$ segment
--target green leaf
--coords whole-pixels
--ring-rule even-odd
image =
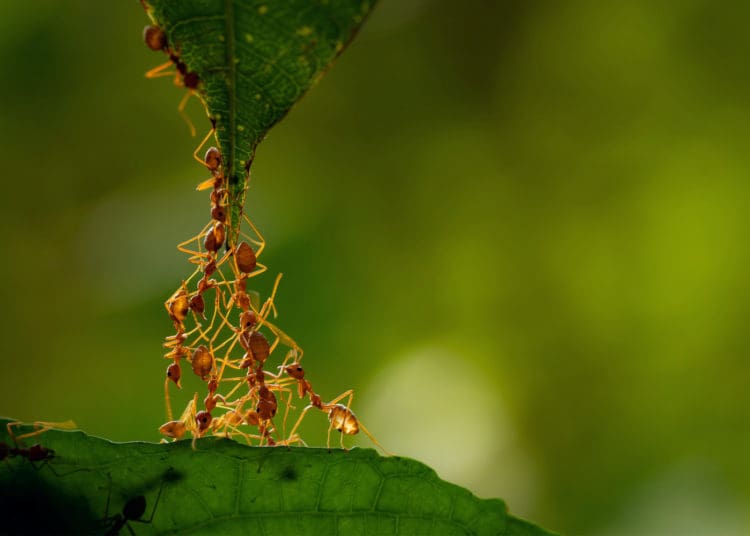
[[[78,432],[51,430],[26,440],[27,445],[38,442],[55,453],[51,460],[33,463],[17,453],[11,453],[0,467],[0,489],[3,499],[0,508],[0,531],[102,533],[114,528],[127,532],[122,514],[131,510],[151,523],[127,522],[135,533],[290,534],[446,534],[541,535],[550,534],[507,514],[503,501],[478,499],[467,490],[440,480],[433,470],[412,459],[380,456],[372,449],[336,450],[276,447],[249,447],[227,439],[210,438],[198,440],[194,451],[189,440],[170,444],[114,443]],[[3,443],[12,447],[13,441],[4,433],[7,420],[0,419]]]
[[[353,38],[373,7],[374,0],[179,0],[146,0],[153,19],[165,31],[169,48],[177,55],[190,72],[196,73],[202,82],[198,90],[207,106],[209,116],[215,124],[229,184],[229,227],[234,233],[238,229],[251,165],[257,145],[266,134],[322,75]]]

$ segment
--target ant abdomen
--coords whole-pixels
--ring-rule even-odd
[[[329,410],[328,418],[334,428],[340,432],[350,435],[358,434],[359,430],[359,424],[357,418],[351,410],[342,404],[334,404]]]

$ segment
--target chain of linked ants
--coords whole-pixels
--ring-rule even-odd
[[[349,407],[336,402],[352,395],[350,390],[328,404],[315,392],[301,365],[302,350],[294,341],[268,320],[269,313],[276,311],[274,300],[279,278],[270,297],[261,306],[255,305],[247,288],[248,280],[267,270],[256,260],[266,244],[249,218],[244,218],[258,238],[254,239],[241,232],[238,245],[229,244],[227,238],[227,194],[220,151],[213,146],[207,150],[204,162],[213,176],[199,185],[198,189],[210,189],[211,221],[202,232],[177,247],[190,256],[189,261],[199,265],[195,273],[201,275],[193,288],[185,281],[164,304],[176,332],[166,338],[167,358],[172,361],[167,368],[165,388],[169,419],[159,430],[167,437],[179,439],[188,431],[196,438],[210,432],[221,435],[239,434],[250,442],[254,440],[259,444],[304,443],[295,432],[308,409],[315,408],[327,414],[332,427],[346,434],[356,434],[360,425]],[[180,387],[183,359],[190,363],[193,373],[206,383],[207,393],[199,410],[196,395],[178,420],[172,419],[169,398],[169,383]],[[299,399],[309,398],[309,403],[288,435],[284,432],[292,398],[290,385],[296,384]],[[276,373],[266,369],[270,356],[281,345],[289,348]],[[286,403],[281,434],[275,421],[280,397]],[[219,393],[222,383],[235,383],[226,395]],[[245,371],[244,377],[227,377],[226,371]],[[272,342],[259,330],[264,327],[272,334]],[[186,327],[187,320],[194,324],[191,330]],[[205,329],[200,322],[211,320]],[[243,425],[247,425],[252,431],[242,431]],[[207,317],[208,303],[213,311]],[[213,301],[207,294],[214,292]],[[247,385],[243,394],[241,384]],[[239,314],[232,320],[236,309]]]
[[[248,280],[266,271],[266,267],[256,261],[265,246],[264,238],[243,212],[242,217],[257,238],[252,238],[243,232],[235,233],[227,231],[227,209],[228,195],[221,152],[215,147],[210,147],[202,160],[196,154],[216,130],[212,129],[193,155],[211,172],[211,177],[197,186],[199,190],[210,189],[211,220],[198,235],[178,245],[179,250],[189,255],[189,261],[199,267],[164,303],[176,332],[166,338],[164,345],[169,351],[164,356],[171,360],[166,372],[165,393],[168,421],[159,428],[167,438],[180,439],[189,431],[194,439],[210,433],[226,436],[240,435],[249,443],[275,445],[306,444],[296,432],[309,409],[316,409],[326,413],[329,423],[327,444],[330,448],[330,433],[334,428],[344,435],[355,435],[362,429],[375,444],[380,445],[350,409],[354,391],[348,390],[327,403],[314,391],[301,364],[302,350],[295,341],[268,320],[268,314],[276,312],[274,299],[281,275],[277,277],[270,297],[261,305],[247,289]],[[165,32],[155,24],[146,27],[142,36],[150,49],[167,53],[170,61],[148,72],[150,78],[169,75],[165,70],[173,65],[176,69],[174,83],[189,90],[178,109],[183,113],[187,96],[196,95],[201,82],[199,76],[188,68],[168,42]],[[169,393],[170,382],[181,388],[182,360],[190,363],[193,373],[206,383],[207,392],[200,410],[197,392],[178,419],[173,418]],[[309,401],[288,434],[285,426],[292,404],[292,387],[296,383],[298,398]],[[289,349],[275,373],[266,369],[266,363],[280,344]],[[280,397],[285,405],[281,430],[276,423]],[[226,394],[220,394],[220,386],[235,384]],[[261,327],[271,333],[273,343],[261,332]],[[244,376],[225,375],[227,371],[244,372]],[[230,243],[229,236],[239,236],[238,244]],[[195,275],[201,275],[191,290],[190,283]],[[236,308],[239,312],[236,321],[231,320]],[[186,321],[194,325],[190,330],[186,326]],[[205,329],[200,321],[209,321]]]

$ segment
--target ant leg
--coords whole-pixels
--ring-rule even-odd
[[[174,65],[171,60],[163,64],[153,68],[146,73],[145,76],[146,78],[151,79],[167,76],[172,76],[176,73],[173,71],[167,71],[165,70]]]
[[[151,523],[154,517],[157,506],[158,506],[163,489],[164,485],[164,476],[162,479],[156,499],[150,516],[148,520],[138,519],[134,519],[133,521],[149,524]],[[167,472],[168,474],[171,470],[171,467]]]
[[[259,242],[249,238],[248,239],[258,246],[258,249],[255,253],[258,258],[265,247],[266,242],[263,236],[245,213],[243,211],[243,218],[248,224],[256,235],[259,241]]]
[[[34,431],[15,436],[13,429],[23,425],[23,422],[17,421],[9,422],[6,427],[9,435],[15,443],[28,438],[39,435],[49,430],[57,428],[71,430],[77,427],[74,421],[70,420],[62,422],[48,422],[38,421],[33,423]]]
[[[171,401],[169,393],[169,385],[170,379],[166,377],[165,382],[165,403],[166,409],[167,421],[173,421],[173,414],[171,405]]]
[[[261,308],[257,313],[259,318],[257,329],[263,326],[270,311],[273,310],[276,314],[276,310],[274,305],[274,301],[278,288],[281,279],[283,275],[282,273],[279,273],[276,278],[272,292],[270,297],[266,300]]]
[[[287,400],[285,403],[286,407],[282,424],[282,437],[286,437],[286,425],[290,409],[293,408],[292,403],[292,392],[293,391],[289,390]]]
[[[209,221],[198,234],[182,242],[177,245],[177,249],[182,252],[195,257],[200,257],[201,259],[206,257],[206,252],[201,251],[201,239],[212,225],[213,225],[213,221]],[[187,248],[187,246],[194,242],[196,242],[198,246],[198,250],[192,250]]]
[[[193,90],[188,90],[181,100],[178,106],[178,111],[188,125],[192,137],[195,137],[196,133],[196,130],[192,122],[189,117],[185,112],[185,108],[190,97],[194,94]]]
[[[225,253],[216,263],[217,267],[221,266],[228,258],[232,256],[233,252],[231,250],[226,252]]]
[[[294,350],[299,354],[296,360],[301,361],[304,352],[300,346],[290,337],[278,327],[265,319],[264,323],[267,328],[277,337],[278,337],[281,343],[282,344]],[[287,358],[285,358],[284,363],[286,363],[289,356],[287,353]]]
[[[293,437],[298,428],[308,411],[315,406],[314,406],[310,404],[305,407],[300,415],[290,433],[289,438]]]
[[[382,446],[378,441],[364,425],[361,421],[358,421],[359,428],[364,432],[373,443],[377,446],[388,456],[393,456],[393,454]]]
[[[238,389],[242,386],[243,382],[238,382],[229,392],[225,397],[226,399],[231,398]],[[247,379],[244,377],[240,379],[244,380],[243,381]]]
[[[224,358],[221,358],[222,364],[221,368],[218,374],[218,378],[221,379],[223,376],[224,371],[228,363],[232,362],[231,361],[230,355],[237,342],[238,338],[233,336],[233,342],[227,350]],[[238,369],[240,368],[230,365],[233,368]]]
[[[208,167],[207,163],[203,159],[198,156],[198,154],[202,148],[208,141],[212,134],[215,134],[215,128],[212,128],[205,137],[195,150],[193,154],[194,159],[204,166]]]
[[[200,333],[198,337],[191,346],[197,345],[202,339],[208,342],[210,341],[209,335],[213,329],[214,324],[216,319],[217,313],[220,307],[220,290],[217,285],[215,288],[216,296],[214,302],[214,310],[211,319],[210,323],[206,329],[200,329]]]

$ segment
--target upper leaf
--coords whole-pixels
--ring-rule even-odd
[[[243,203],[249,171],[256,147],[266,134],[320,77],[351,40],[371,10],[375,0],[146,0],[155,22],[165,31],[169,48],[180,58],[189,71],[197,74],[201,82],[197,89],[206,103],[209,116],[215,125],[224,160],[224,171],[230,185],[230,229],[235,230]]]

